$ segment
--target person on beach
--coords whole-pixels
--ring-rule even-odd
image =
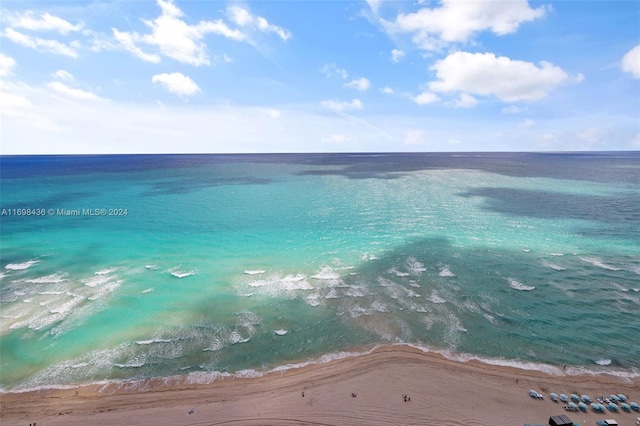
[[[304,396],[304,392],[303,390],[301,394],[304,399],[305,394]]]

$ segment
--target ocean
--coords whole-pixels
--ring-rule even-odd
[[[458,360],[478,359],[486,362],[563,373],[606,373],[633,378],[640,374],[640,152],[597,153],[489,153],[38,156],[0,156],[1,250],[0,269],[0,390],[4,392],[95,383],[146,386],[151,378],[203,383],[224,375],[250,376],[367,352],[378,345],[408,344]]]

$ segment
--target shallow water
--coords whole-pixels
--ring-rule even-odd
[[[81,383],[216,372],[249,374],[378,344],[404,342],[436,350],[518,365],[566,364],[582,369],[638,376],[640,368],[640,302],[640,153],[582,154],[412,154],[306,155],[1,157],[2,250],[0,292],[0,384],[3,390]],[[45,215],[17,215],[30,207]]]

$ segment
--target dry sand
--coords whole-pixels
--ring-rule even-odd
[[[367,355],[273,373],[257,378],[235,378],[220,379],[206,385],[157,385],[145,392],[105,389],[90,386],[69,390],[51,390],[23,393],[8,393],[1,395],[1,426],[35,424],[39,426],[60,425],[370,425],[429,425],[512,426],[527,423],[546,423],[550,416],[565,413],[560,404],[548,400],[548,392],[588,394],[592,397],[614,393],[622,393],[640,402],[640,380],[625,381],[609,376],[568,376],[548,375],[541,372],[489,365],[477,361],[461,362],[450,361],[439,355],[404,346],[380,347]],[[588,413],[566,413],[573,421],[583,425],[595,425],[597,419],[614,418],[623,426],[633,426],[639,413],[595,414],[590,409]],[[543,402],[529,397],[528,389],[534,389],[547,395]],[[412,399],[404,403],[405,393]]]

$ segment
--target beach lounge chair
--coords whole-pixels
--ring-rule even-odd
[[[568,402],[568,398],[566,394],[560,394],[559,396],[560,400],[564,403],[567,403]]]

